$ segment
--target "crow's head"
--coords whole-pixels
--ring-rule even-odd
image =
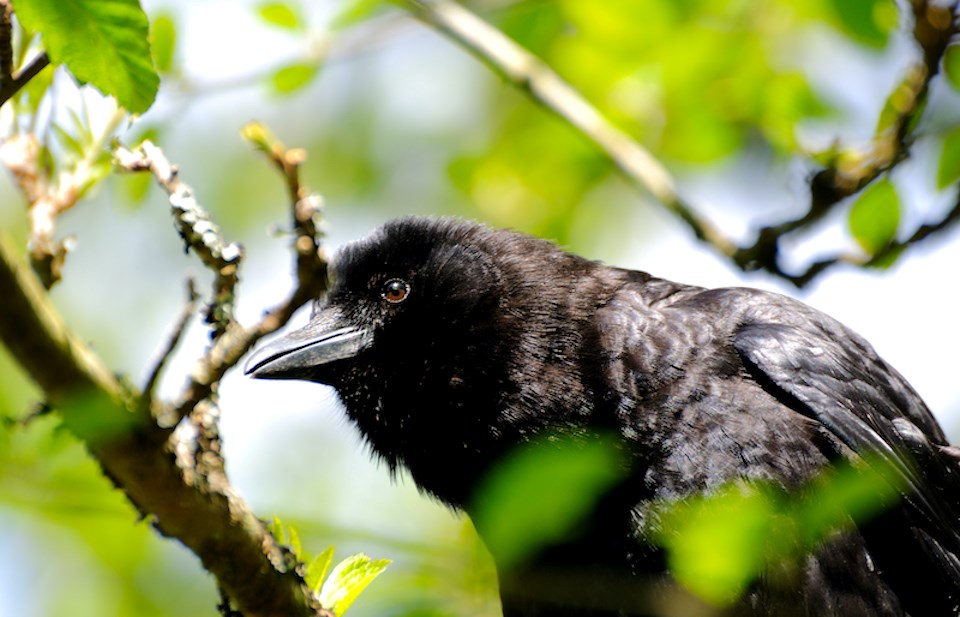
[[[309,324],[261,349],[247,363],[247,372],[261,379],[307,379],[343,388],[360,387],[358,369],[377,369],[381,379],[441,345],[452,348],[454,341],[446,340],[446,335],[458,330],[462,345],[472,332],[471,325],[487,323],[495,309],[501,277],[490,255],[477,246],[476,238],[483,228],[464,222],[409,218],[391,223],[370,236],[341,249],[332,266],[332,286],[327,296],[317,303]]]
[[[248,361],[247,372],[258,378],[311,380],[335,386],[349,414],[376,452],[392,466],[407,465],[420,486],[454,504],[463,497],[445,484],[448,475],[468,476],[483,472],[490,458],[531,432],[548,417],[550,408],[570,409],[571,398],[583,394],[579,371],[573,365],[587,312],[577,310],[578,300],[589,302],[576,282],[591,279],[577,275],[593,269],[594,263],[566,254],[547,242],[457,219],[404,218],[387,224],[369,237],[342,248],[332,265],[332,286],[326,297],[319,302],[308,325],[263,347]]]

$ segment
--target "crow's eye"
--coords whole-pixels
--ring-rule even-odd
[[[381,297],[388,302],[394,304],[402,302],[408,297],[410,290],[410,286],[404,281],[400,279],[389,279],[383,286],[381,290]]]

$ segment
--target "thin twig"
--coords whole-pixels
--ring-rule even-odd
[[[288,187],[297,195],[305,195],[295,201],[293,218],[297,238],[294,243],[297,257],[297,285],[287,300],[265,314],[257,324],[247,328],[233,319],[231,310],[221,307],[217,313],[224,320],[209,349],[197,362],[188,382],[164,423],[172,426],[191,413],[198,404],[213,395],[220,380],[260,338],[282,327],[300,307],[323,292],[326,284],[326,262],[320,250],[317,217],[318,200],[313,198],[301,187],[296,173],[303,156],[302,151],[283,151],[282,156],[288,165],[290,174],[284,173]],[[232,298],[242,252],[239,245],[225,243],[219,235],[217,227],[193,197],[190,188],[178,179],[176,167],[170,164],[160,149],[147,141],[134,151],[120,147],[114,150],[117,165],[129,171],[151,171],[168,194],[176,214],[178,228],[185,241],[217,275],[214,305],[221,298]]]
[[[133,151],[118,146],[114,152],[117,165],[125,171],[150,171],[161,186],[167,193],[178,231],[188,250],[193,250],[205,266],[213,272],[215,277],[213,294],[206,315],[206,321],[214,328],[213,337],[218,338],[224,333],[232,320],[239,266],[243,256],[243,249],[239,244],[223,240],[217,225],[195,199],[191,188],[179,179],[179,171],[176,166],[172,165],[160,149],[149,141],[145,141]]]
[[[878,267],[888,264],[910,246],[917,244],[938,233],[960,222],[960,195],[958,195],[952,208],[938,221],[921,225],[907,238],[901,241],[895,240],[889,243],[869,257],[846,253],[842,253],[813,263],[802,273],[795,275],[782,275],[785,279],[802,288],[812,280],[824,270],[838,264],[850,264],[859,266]]]
[[[0,88],[0,107],[19,92],[25,85],[50,64],[50,59],[46,52],[41,52],[36,56],[21,70],[14,76],[8,80],[5,80]]]
[[[244,127],[242,134],[247,140],[268,157],[284,178],[291,204],[291,215],[294,231],[293,250],[297,257],[295,270],[300,297],[305,301],[317,298],[326,291],[327,273],[327,261],[320,244],[323,233],[321,222],[322,196],[311,192],[302,183],[300,177],[300,167],[306,159],[306,152],[300,148],[288,149],[262,124],[252,121]]]
[[[871,150],[820,171],[811,178],[811,199],[808,211],[799,218],[760,229],[753,245],[739,247],[680,198],[668,172],[652,155],[610,122],[543,62],[462,6],[449,0],[394,0],[418,18],[473,54],[512,84],[577,129],[600,150],[635,184],[647,190],[690,228],[698,239],[713,247],[745,271],[764,270],[801,287],[830,267],[840,263],[875,263],[888,253],[866,260],[848,254],[812,263],[801,275],[783,271],[779,262],[780,240],[784,235],[808,228],[821,219],[844,199],[856,193],[906,158],[914,138],[912,133],[925,107],[931,79],[937,72],[947,45],[956,31],[955,16],[957,1],[945,6],[926,0],[911,0],[910,6],[914,16],[914,36],[923,51],[923,59],[909,70],[888,101]],[[903,248],[913,241],[890,245]]]
[[[165,366],[182,339],[190,319],[196,308],[197,295],[193,278],[188,278],[187,283],[187,300],[184,305],[173,329],[151,370],[144,384],[140,404],[142,408],[150,409],[153,405],[156,386]]]
[[[776,275],[802,288],[828,268],[840,263],[876,264],[892,256],[894,251],[900,251],[916,241],[894,242],[885,250],[866,260],[850,255],[840,255],[810,264],[801,274],[791,274],[782,270],[779,264],[779,242],[784,235],[809,227],[822,219],[843,200],[855,194],[905,159],[914,141],[913,131],[926,107],[931,81],[937,74],[946,49],[957,29],[954,17],[957,7],[957,1],[942,5],[922,0],[912,0],[910,4],[914,20],[914,37],[922,51],[922,59],[911,66],[889,97],[881,114],[877,132],[869,151],[853,157],[851,162],[843,161],[843,157],[837,157],[839,161],[816,173],[811,180],[811,201],[807,212],[799,218],[760,229],[755,244],[738,249],[731,257],[738,266],[747,271],[761,269]],[[952,221],[948,216],[943,222],[949,225]]]

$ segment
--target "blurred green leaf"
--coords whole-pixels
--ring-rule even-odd
[[[318,593],[322,583],[325,579],[334,555],[334,546],[328,546],[325,550],[316,556],[306,564],[304,579],[308,586],[314,593]]]
[[[287,535],[282,521],[275,515],[270,522],[267,523],[267,529],[277,542],[279,545],[287,545]]]
[[[350,0],[332,20],[330,25],[331,29],[342,29],[355,25],[372,17],[387,5],[385,0]]]
[[[954,44],[947,47],[945,53],[943,62],[944,72],[948,82],[954,90],[960,90],[960,44]]]
[[[357,597],[392,561],[385,559],[374,560],[361,553],[347,558],[335,566],[329,577],[323,584],[318,596],[318,600],[323,607],[332,611],[337,615],[341,617]]]
[[[578,440],[567,436],[559,435],[520,447],[499,463],[484,480],[472,500],[471,517],[502,572],[508,571],[536,553],[540,549],[567,536],[574,527],[585,519],[601,496],[623,477],[624,471],[620,452],[612,441],[598,438]]]
[[[895,239],[899,225],[901,206],[895,186],[888,179],[884,178],[873,183],[862,192],[850,209],[848,220],[849,229],[854,238],[865,251],[872,255]]]
[[[264,22],[282,28],[290,30],[297,30],[303,28],[303,21],[298,12],[290,4],[282,2],[269,2],[257,6],[257,13]]]
[[[953,129],[944,136],[940,157],[938,164],[937,179],[937,188],[943,189],[956,183],[960,178],[960,126]]]
[[[144,173],[130,173],[117,176],[118,187],[124,198],[119,205],[131,209],[135,209],[145,203],[151,189],[154,185],[154,181],[150,174]]]
[[[306,86],[319,74],[320,68],[320,64],[305,62],[300,62],[281,67],[272,76],[271,80],[275,91],[281,94],[289,94],[298,90]]]
[[[896,28],[898,17],[896,5],[892,0],[830,0],[842,29],[853,38],[863,44],[871,47],[880,48],[885,46],[889,38],[890,33]]]
[[[765,483],[734,482],[711,494],[694,496],[668,505],[660,509],[658,541],[666,550],[668,567],[678,582],[704,600],[716,606],[726,606],[736,601],[750,584],[765,573],[788,576],[805,553],[821,544],[836,531],[870,519],[896,502],[899,496],[893,474],[887,473],[884,460],[871,460],[869,465],[856,467],[844,464],[824,471],[802,487],[790,491]]]
[[[153,19],[151,30],[151,46],[156,67],[160,73],[165,73],[170,71],[173,65],[176,47],[176,24],[171,14],[160,14]]]
[[[685,587],[709,603],[722,606],[734,603],[765,565],[773,530],[775,506],[765,493],[755,488],[740,484],[734,484],[713,495],[693,498],[673,508],[663,520],[664,533],[661,540],[668,553],[668,566],[672,575]]]
[[[153,103],[159,87],[159,77],[154,69],[149,44],[149,21],[137,0],[14,0],[14,8],[17,16],[27,28],[42,33],[44,47],[54,63],[64,63],[75,77],[82,83],[90,83],[106,94],[115,96],[122,106],[134,113],[144,113]]]
[[[288,529],[289,541],[289,546],[294,555],[300,560],[304,559],[302,545],[299,533],[295,527],[291,525]]]

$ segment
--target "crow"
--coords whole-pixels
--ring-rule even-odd
[[[956,615],[960,609],[960,458],[917,393],[860,336],[821,312],[785,296],[747,288],[710,289],[676,283],[572,255],[545,240],[456,218],[405,217],[341,249],[332,264],[332,284],[306,326],[260,348],[247,363],[246,372],[257,378],[310,380],[332,386],[374,454],[394,471],[405,467],[420,490],[470,515],[477,486],[518,446],[556,434],[610,434],[624,457],[624,476],[600,498],[576,532],[531,556],[523,567],[499,574],[505,616],[640,615],[659,614],[672,586],[662,542],[662,507],[721,492],[731,485],[776,487],[788,494],[799,491],[831,468],[876,469],[898,497],[879,513],[827,532],[795,559],[767,562],[723,615]]]

